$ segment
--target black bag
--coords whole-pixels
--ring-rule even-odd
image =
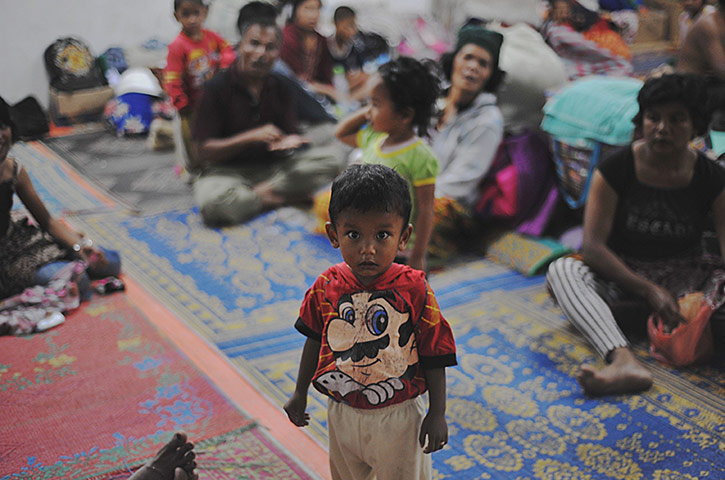
[[[100,87],[108,84],[100,66],[85,43],[75,38],[68,37],[59,39],[46,48],[44,55],[45,66],[49,76],[51,86],[60,91],[72,91]]]
[[[49,123],[45,113],[35,97],[28,96],[10,108],[10,115],[15,127],[17,137],[22,140],[30,140],[40,138],[49,132]]]

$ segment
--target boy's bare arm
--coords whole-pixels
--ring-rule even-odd
[[[446,383],[445,368],[425,369],[424,371],[429,392],[429,407],[428,412],[421,425],[419,440],[421,447],[425,447],[424,453],[431,453],[440,449],[448,443],[448,430],[445,416],[446,404]],[[428,441],[426,447],[426,436]]]
[[[302,353],[295,390],[291,397],[284,406],[284,409],[292,423],[299,427],[306,426],[309,422],[309,415],[306,411],[308,389],[317,367],[321,342],[307,337]]]

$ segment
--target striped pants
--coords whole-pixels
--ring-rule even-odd
[[[554,297],[567,318],[586,338],[601,356],[607,361],[609,352],[620,347],[628,347],[629,343],[616,321],[612,310],[604,298],[603,292],[611,286],[602,281],[585,263],[575,257],[566,257],[555,260],[549,267],[547,274],[547,282]]]

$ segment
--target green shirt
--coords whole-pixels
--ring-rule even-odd
[[[434,185],[438,171],[438,161],[431,149],[421,138],[416,137],[412,143],[407,142],[399,149],[383,152],[381,146],[387,137],[387,133],[375,131],[367,127],[357,133],[357,143],[362,151],[361,163],[382,164],[395,170],[409,182],[413,208],[411,214],[411,222],[415,225],[416,213],[416,201],[414,188],[429,185]]]

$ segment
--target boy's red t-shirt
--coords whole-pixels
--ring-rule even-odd
[[[191,39],[183,33],[180,33],[168,48],[167,62],[163,77],[164,89],[171,99],[178,112],[187,107],[194,108],[200,96],[203,85],[209,79],[220,69],[226,68],[233,63],[236,57],[236,53],[231,45],[219,35],[210,30],[202,29],[201,39],[197,42]]]
[[[423,272],[395,263],[369,286],[362,285],[347,265],[341,263],[331,267],[318,277],[306,294],[295,326],[304,335],[321,342],[318,364],[313,380],[315,388],[336,400],[361,409],[379,408],[399,403],[422,394],[426,389],[424,370],[456,365],[455,344],[450,326],[441,313],[434,294],[427,283]]]

